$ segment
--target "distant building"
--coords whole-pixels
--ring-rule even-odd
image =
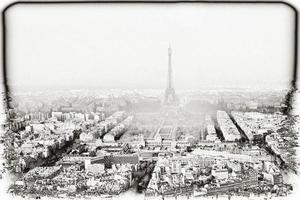
[[[105,172],[105,167],[104,163],[97,163],[91,164],[91,160],[86,160],[85,163],[85,170],[86,172],[90,172],[94,174],[101,174]]]
[[[113,159],[110,161],[114,164],[128,164],[126,163],[133,164],[138,164],[139,162],[139,158],[138,154],[121,154],[119,155],[114,155],[110,158]]]
[[[228,169],[226,168],[213,168],[211,172],[212,173],[212,177],[213,176],[217,179],[228,179]]]
[[[222,111],[218,110],[217,113],[217,121],[220,127],[222,133],[224,137],[225,141],[235,141],[240,139],[241,137],[241,136],[237,128],[232,121],[228,115],[225,111]]]
[[[93,134],[89,133],[86,133],[84,132],[80,134],[80,140],[84,142],[89,142],[93,140],[94,139]]]
[[[258,103],[255,101],[248,101],[250,102],[246,102],[246,106],[250,109],[254,110],[258,108]]]
[[[58,121],[62,121],[62,117],[63,113],[61,112],[55,111],[57,112],[52,112],[51,114],[52,118],[54,118],[58,120]]]
[[[283,180],[283,178],[281,174],[279,173],[269,173],[263,172],[263,178],[268,181],[273,185],[275,185],[282,184]]]

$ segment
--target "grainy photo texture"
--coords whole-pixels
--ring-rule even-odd
[[[297,10],[285,3],[196,2],[63,2],[23,2],[10,5],[3,12],[3,102],[1,141],[1,189],[7,198],[14,199],[32,198],[39,199],[56,199],[60,198],[79,199],[288,199],[295,191],[295,181],[298,177],[297,146],[299,127],[299,118],[294,108],[295,96],[297,92]]]

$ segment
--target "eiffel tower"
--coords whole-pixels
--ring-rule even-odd
[[[178,98],[177,98],[173,84],[172,73],[172,65],[171,61],[172,57],[172,50],[170,46],[169,45],[168,52],[168,72],[167,87],[165,91],[164,104],[167,105],[177,105],[178,103]]]

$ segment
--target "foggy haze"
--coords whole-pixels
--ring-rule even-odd
[[[171,44],[174,82],[175,89],[196,89],[208,86],[243,87],[288,86],[292,76],[293,62],[293,38],[294,14],[289,7],[279,4],[272,5],[232,4],[182,4],[128,4],[32,5],[19,4],[9,9],[7,13],[8,79],[12,89],[25,88],[121,88],[162,89],[166,87],[168,59],[167,49]]]

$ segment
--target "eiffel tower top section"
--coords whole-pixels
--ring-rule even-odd
[[[170,46],[169,45],[168,52],[168,74],[167,83],[167,87],[165,91],[165,95],[164,102],[165,105],[172,105],[177,104],[178,100],[177,96],[176,96],[174,87],[173,82],[172,65],[172,50]]]
[[[173,84],[172,73],[172,51],[171,46],[169,46],[168,51],[168,79],[167,79],[168,81],[167,88],[174,88]]]

